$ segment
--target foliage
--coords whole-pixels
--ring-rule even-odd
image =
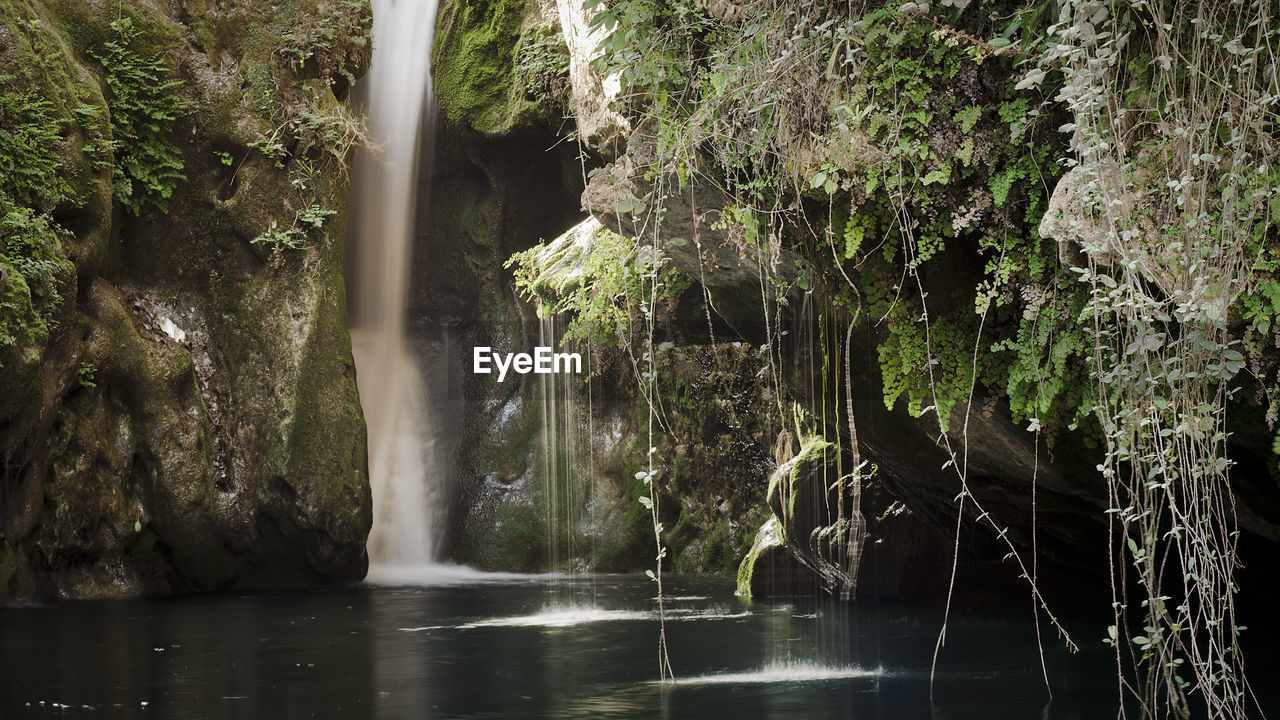
[[[0,192],[0,351],[6,346],[42,345],[55,325],[54,315],[64,302],[62,295],[72,273],[72,267],[62,254],[62,242],[68,238],[68,233],[52,221],[47,214],[37,214],[31,209],[15,204],[4,194]]]
[[[179,182],[186,179],[181,153],[171,138],[175,121],[187,114],[189,108],[179,93],[184,83],[175,77],[162,51],[145,52],[149,39],[130,17],[125,16],[111,22],[112,37],[90,53],[104,68],[115,153],[114,188],[116,197],[129,212],[138,216],[148,205],[167,213],[168,202]]]
[[[885,329],[879,352],[887,406],[905,396],[914,415],[936,404],[944,428],[951,408],[968,396],[974,380],[1010,396],[1015,418],[1068,416],[1063,400],[1080,401],[1089,386],[1083,381],[1084,349],[1079,318],[1057,314],[1075,289],[1057,261],[1056,246],[1041,239],[1036,228],[1059,169],[1053,119],[1036,107],[1045,91],[1018,87],[1013,56],[924,15],[886,7],[861,15],[778,0],[743,3],[733,22],[696,4],[636,1],[615,3],[597,14],[594,21],[615,30],[603,44],[599,70],[619,74],[632,96],[650,101],[640,112],[658,120],[657,144],[683,172],[694,172],[708,158],[738,201],[770,221],[763,234],[778,244],[782,226],[817,227],[807,253],[827,256],[825,285],[852,278],[870,316]],[[927,271],[956,272],[958,255],[986,257],[984,275],[971,287],[928,288]],[[826,221],[811,207],[797,214],[787,194],[798,194],[827,205]],[[1018,340],[1039,334],[1060,338],[1053,348],[1021,346]]]
[[[58,149],[62,141],[52,103],[33,89],[22,91],[0,92],[0,191],[16,203],[46,211],[50,210],[58,203],[72,198],[71,188],[59,172]],[[15,79],[11,76],[0,76],[0,86],[6,86]]]
[[[0,255],[15,272],[20,273],[31,294],[36,313],[47,314],[57,308],[62,300],[59,289],[68,272],[68,264],[61,254],[62,242],[68,233],[52,221],[48,213],[57,205],[75,199],[71,188],[60,171],[59,151],[62,141],[52,102],[32,89],[0,92]],[[0,83],[7,84],[15,79],[11,76],[1,76]],[[5,329],[4,335],[11,338],[13,329]]]
[[[281,230],[274,221],[266,231],[250,242],[266,243],[278,248],[297,249],[306,241],[307,228],[319,229],[324,218],[335,213],[318,205],[324,185],[335,175],[343,179],[349,178],[351,154],[355,148],[368,142],[365,118],[345,103],[336,102],[328,90],[304,84],[288,101],[272,103],[270,114],[278,123],[271,133],[247,144],[288,174],[290,186],[302,195],[301,203],[310,203],[308,209],[299,213],[289,228]]]
[[[319,22],[294,25],[281,33],[277,53],[298,70],[305,70],[313,66],[316,73],[327,86],[354,84],[368,54],[367,41],[372,24],[372,17],[369,4],[358,0],[327,0],[319,3],[316,13]]]
[[[544,274],[548,271],[544,245],[512,255],[505,266],[514,270],[517,289],[530,298],[541,297],[540,312],[544,314],[569,313],[570,319],[563,337],[565,341],[608,346],[631,347],[653,309],[645,279],[656,274],[659,300],[677,296],[688,284],[662,257],[609,230],[600,229],[596,233],[575,277],[579,284],[571,289],[563,285],[552,288]]]
[[[719,186],[733,197],[729,239],[776,259],[783,245],[814,262],[803,283],[878,326],[885,405],[904,399],[911,414],[935,412],[962,487],[959,505],[970,501],[1006,542],[1006,533],[967,491],[964,448],[956,452],[946,431],[954,409],[970,410],[979,387],[1007,397],[1014,417],[1038,434],[1090,422],[1103,438],[1116,541],[1113,567],[1134,569],[1135,586],[1117,569],[1116,625],[1111,632],[1122,684],[1147,717],[1188,716],[1197,702],[1214,718],[1244,717],[1248,701],[1234,613],[1235,526],[1225,414],[1247,366],[1262,383],[1271,423],[1280,415],[1280,236],[1280,189],[1274,3],[1109,3],[1098,0],[971,3],[890,2],[879,7],[780,0],[596,0],[594,22],[608,31],[596,69],[622,81],[621,109],[638,129],[627,152],[657,189],[647,198],[646,228],[661,225],[666,178]],[[1039,234],[1055,183],[1063,193],[1053,244]],[[786,305],[785,287],[772,297],[762,288],[765,309]]]
[[[555,108],[563,107],[567,102],[569,95],[569,58],[568,49],[561,34],[553,26],[538,26],[525,32],[516,48],[515,55],[514,75],[518,85],[523,89],[526,101]]]
[[[38,215],[26,208],[14,204],[0,195],[0,251],[11,266],[22,274],[31,291],[37,309],[54,309],[62,302],[58,287],[67,276],[67,262],[61,254],[61,241],[70,234],[51,221],[48,215]]]
[[[302,248],[308,237],[309,231],[321,229],[328,217],[337,213],[313,204],[305,210],[298,213],[292,225],[285,229],[281,229],[274,220],[266,232],[250,241],[254,244],[263,244],[278,250],[296,250]]]
[[[97,368],[93,363],[85,361],[80,363],[77,373],[77,380],[79,385],[84,388],[93,388],[98,387],[95,378]]]
[[[275,163],[278,168],[289,168],[292,184],[296,187],[311,186],[322,170],[334,170],[346,177],[351,150],[367,141],[365,121],[345,104],[321,101],[313,88],[304,87],[300,101],[284,108],[285,118],[270,134],[249,144]]]
[[[1088,315],[1098,329],[1091,363],[1107,454],[1099,468],[1111,487],[1115,565],[1132,568],[1137,584],[1114,584],[1115,623],[1109,633],[1125,689],[1140,706],[1142,717],[1245,717],[1253,703],[1244,671],[1235,606],[1238,533],[1234,508],[1226,413],[1247,360],[1241,348],[1259,350],[1273,329],[1276,176],[1277,78],[1259,67],[1273,67],[1279,34],[1273,2],[1125,6],[1085,1],[1065,8],[1052,32],[1056,44],[1043,61],[1062,68],[1067,80],[1062,95],[1075,120],[1067,125],[1085,219],[1096,226],[1081,242],[1086,258],[1076,270],[1089,289]],[[1242,341],[1230,319],[1238,312],[1251,322]]]

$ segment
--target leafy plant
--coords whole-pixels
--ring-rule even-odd
[[[514,268],[517,289],[529,298],[542,298],[541,311],[546,314],[567,313],[570,319],[564,334],[564,341],[630,347],[653,309],[644,280],[651,275],[656,275],[659,291],[658,300],[677,296],[687,285],[687,281],[662,258],[609,230],[601,228],[595,235],[579,272],[575,273],[575,287],[553,286],[544,273],[548,271],[543,245],[512,255],[505,267]]]
[[[62,241],[69,239],[69,233],[52,221],[47,214],[38,214],[30,209],[14,203],[6,195],[0,194],[0,253],[13,269],[22,275],[32,295],[32,301],[37,312],[48,314],[62,303],[60,289],[71,273],[70,263],[62,256]]]
[[[296,250],[301,248],[306,241],[310,230],[318,230],[322,228],[327,218],[337,213],[336,212],[316,205],[312,205],[296,215],[292,226],[281,229],[273,219],[267,231],[251,240],[251,244],[264,244],[279,250]]]
[[[537,103],[546,103],[553,107],[563,106],[568,101],[569,85],[569,54],[563,38],[558,31],[548,28],[544,31],[530,30],[522,37],[515,54],[515,75],[526,96],[526,100]]]
[[[170,138],[176,120],[186,115],[189,109],[179,93],[184,83],[175,78],[162,52],[157,50],[147,54],[142,49],[148,38],[127,15],[111,22],[112,37],[89,53],[103,65],[116,152],[114,167],[114,186],[116,199],[132,214],[139,215],[149,206],[167,213],[168,203],[179,182],[186,179],[182,155]]]
[[[1279,32],[1273,3],[1249,2],[1142,8],[1093,2],[1064,6],[1056,41],[1040,65],[1062,67],[1066,81],[1063,94],[1074,121],[1063,125],[1078,174],[1077,198],[1096,230],[1079,241],[1084,255],[1075,271],[1088,290],[1087,318],[1096,328],[1090,362],[1107,457],[1098,467],[1110,488],[1114,566],[1132,569],[1136,582],[1113,583],[1114,624],[1108,633],[1124,685],[1146,717],[1190,717],[1194,713],[1223,720],[1248,716],[1255,704],[1245,673],[1236,610],[1237,526],[1226,410],[1241,387],[1234,381],[1249,361],[1241,351],[1254,347],[1256,367],[1275,364],[1262,354],[1258,334],[1272,332],[1271,285],[1276,243],[1274,203],[1279,189],[1274,172],[1280,153],[1275,144],[1277,77],[1253,69],[1273,65]],[[1240,311],[1252,321],[1243,342],[1230,320]],[[1146,35],[1136,51],[1124,46],[1131,31]]]
[[[72,198],[72,191],[59,169],[58,150],[63,142],[50,100],[29,89],[22,92],[0,92],[0,191],[17,203],[46,211],[50,210],[58,203]],[[0,86],[4,86],[13,80],[13,76],[0,76]]]
[[[278,54],[297,70],[304,70],[313,65],[316,74],[330,87],[340,83],[349,85],[356,83],[356,71],[367,59],[368,49],[366,41],[372,21],[369,4],[358,0],[321,0],[314,16],[318,21],[295,24],[281,33]]]
[[[96,368],[93,363],[85,361],[80,363],[77,373],[78,384],[84,388],[94,388],[98,385],[95,380]]]

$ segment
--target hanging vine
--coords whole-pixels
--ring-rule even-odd
[[[1258,275],[1274,241],[1273,212],[1277,189],[1277,99],[1275,6],[1269,2],[1130,2],[1067,2],[1051,32],[1056,44],[1041,65],[1060,65],[1067,80],[1060,97],[1071,109],[1072,192],[1084,210],[1073,221],[1087,261],[1075,270],[1090,289],[1089,316],[1097,339],[1092,361],[1107,456],[1099,467],[1111,489],[1115,625],[1110,628],[1123,692],[1138,703],[1142,717],[1244,718],[1250,702],[1236,613],[1237,525],[1232,489],[1226,410],[1241,386],[1232,382],[1247,363],[1243,350],[1251,335],[1268,334],[1267,317],[1255,294],[1270,279]],[[1243,298],[1256,317],[1242,339],[1237,312]]]

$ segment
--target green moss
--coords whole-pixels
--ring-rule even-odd
[[[353,367],[344,306],[331,291],[318,302],[314,325],[298,368],[297,399],[292,423],[288,430],[288,481],[311,507],[322,508],[325,515],[309,519],[333,538],[362,545],[372,524],[372,507],[369,496],[365,425],[355,386],[353,382],[333,382],[333,378],[352,377]]]
[[[545,550],[547,544],[546,521],[535,507],[523,504],[503,503],[498,508],[493,521],[492,529],[485,543],[481,543],[478,561],[482,567],[509,570],[531,572],[542,570],[560,570],[556,568],[547,568]]]
[[[11,417],[37,395],[40,363],[48,340],[48,327],[35,311],[30,291],[22,275],[0,256],[0,342],[0,420]]]
[[[433,83],[441,112],[452,123],[470,126],[483,133],[498,131],[510,122],[509,94],[514,82],[514,54],[525,10],[525,0],[481,0],[477,2],[459,2],[454,0],[441,11],[434,54],[436,71]]]
[[[738,568],[736,594],[750,600],[752,596],[751,584],[756,564],[767,550],[783,545],[780,525],[776,517],[770,517],[760,528],[750,549]]]
[[[793,409],[793,425],[801,446],[795,456],[787,463],[776,469],[771,476],[766,495],[769,505],[781,511],[781,522],[777,531],[780,539],[785,541],[788,534],[795,529],[789,526],[795,514],[797,501],[803,493],[810,493],[811,474],[815,467],[825,469],[818,477],[824,477],[827,464],[839,456],[839,448],[812,429],[812,418],[797,404]]]
[[[639,501],[640,497],[648,494],[648,487],[640,480],[633,478],[636,465],[631,462],[636,452],[616,455],[613,467],[596,468],[617,479],[616,502],[621,503],[622,512],[601,542],[591,547],[591,566],[599,571],[610,572],[635,572],[652,567],[653,534],[652,519],[649,511]],[[597,494],[603,491],[597,485]]]
[[[690,514],[682,514],[680,523],[664,536],[664,544],[674,556],[672,567],[675,572],[692,574],[701,573],[731,574],[739,567],[739,561],[733,551],[734,540],[728,517],[721,516],[708,528]]]
[[[477,2],[451,2],[441,12],[434,55],[434,87],[440,110],[451,123],[466,126],[486,135],[501,135],[534,122],[552,122],[561,114],[567,99],[567,51],[553,26],[530,21],[538,8],[524,0],[481,0]]]

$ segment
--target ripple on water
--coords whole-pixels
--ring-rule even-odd
[[[774,662],[766,665],[759,669],[750,671],[718,673],[687,678],[680,678],[667,684],[686,686],[734,684],[797,683],[806,683],[848,679],[882,677],[886,675],[884,668],[867,669],[854,666],[833,666],[810,662]]]
[[[613,610],[587,606],[552,606],[532,615],[492,618],[455,626],[459,629],[469,629],[489,627],[564,627],[603,622],[647,620],[657,616],[653,612],[638,610]]]

